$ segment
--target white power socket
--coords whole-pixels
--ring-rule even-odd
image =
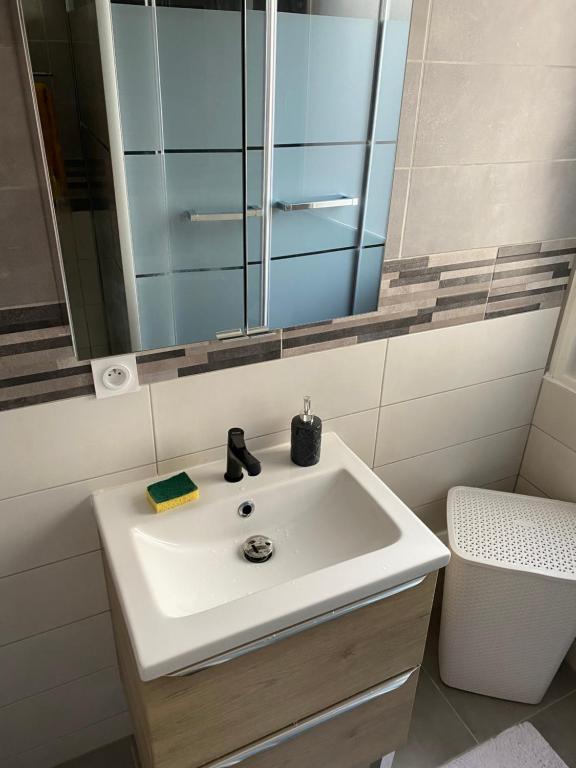
[[[139,383],[135,354],[127,354],[118,356],[95,359],[91,361],[96,397],[103,398],[139,391]]]

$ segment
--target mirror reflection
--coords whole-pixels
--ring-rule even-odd
[[[149,2],[94,0],[21,0],[60,238],[65,276],[78,356],[84,358],[161,347],[318,322],[376,310],[391,191],[411,10],[410,0],[288,0],[262,2],[179,0]]]

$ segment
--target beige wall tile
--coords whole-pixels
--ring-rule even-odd
[[[416,125],[416,119],[422,64],[418,62],[407,62],[403,91],[401,115],[399,127],[397,151],[395,161],[396,167],[407,167],[411,164],[412,150]]]
[[[419,113],[418,130],[414,165],[423,166],[563,159],[576,157],[576,68],[542,68],[495,65],[437,64],[427,63],[425,70]]]
[[[534,425],[576,452],[576,393],[546,377],[543,382],[541,391],[533,421]]]
[[[133,731],[130,717],[128,711],[91,724],[80,729],[55,738],[40,746],[29,750],[5,761],[0,762],[0,768],[52,768],[60,764],[130,735]]]
[[[498,434],[376,468],[376,473],[410,508],[418,507],[446,497],[450,488],[456,485],[481,486],[505,477],[517,475],[528,432],[528,427],[521,428]]]
[[[192,376],[169,382],[151,385],[157,452],[159,461],[225,444],[228,429],[233,426],[244,427],[247,437],[269,434],[288,428],[292,417],[301,410],[303,394],[311,395],[314,410],[323,420],[378,407],[386,347],[386,341],[369,343],[197,376]]]
[[[576,229],[573,201],[576,190],[576,161],[565,162],[475,165],[429,168],[415,168],[412,173],[402,255],[406,257],[441,252],[574,236]]]
[[[98,614],[109,609],[100,552],[94,552],[0,579],[0,603],[2,607],[0,614],[0,646]]]
[[[0,187],[29,187],[37,184],[37,175],[32,143],[30,138],[27,108],[22,89],[19,58],[15,47],[0,45],[0,70],[2,77],[3,111],[5,116],[9,115],[11,118],[0,121],[0,145],[2,152],[0,163]],[[0,23],[10,23],[3,19],[4,14],[0,8]],[[6,0],[3,0],[2,5],[7,5]],[[4,33],[4,28],[0,34]]]
[[[144,387],[138,392],[116,398],[97,400],[92,397],[73,398],[62,401],[18,409],[2,413],[2,444],[0,448],[0,496],[4,498],[149,464],[155,461],[148,387]]]
[[[0,707],[17,701],[105,668],[116,665],[116,655],[110,613],[104,613],[0,648],[0,678],[2,682],[0,689]]]
[[[447,525],[447,498],[438,500],[413,508],[414,513],[433,531],[438,534],[446,531]],[[516,474],[509,477],[486,484],[483,487],[494,490],[509,492],[513,491],[516,480]]]
[[[412,5],[412,12],[410,28],[410,33],[408,49],[408,60],[421,60],[423,56],[430,0],[413,0]]]
[[[509,477],[496,481],[488,483],[482,487],[492,490],[507,492],[513,492],[516,484],[517,474]]]
[[[33,187],[23,188],[12,187],[0,188],[0,261],[1,265],[0,294],[0,306],[4,307],[35,303],[59,301],[59,296],[53,270],[42,203],[39,191]]]
[[[539,370],[464,388],[382,407],[379,423],[375,465],[379,466],[529,424],[535,407],[543,371]]]
[[[566,501],[576,502],[576,453],[534,426],[531,429],[520,473],[528,482],[534,485],[551,498]]]
[[[519,475],[516,484],[514,491],[519,494],[533,496],[542,497],[546,497],[546,494],[531,483],[527,480],[521,475]]]
[[[334,431],[368,466],[372,467],[374,454],[378,416],[378,409],[371,410],[323,421],[323,434]],[[161,474],[178,471],[204,463],[215,461],[220,461],[224,473],[226,458],[226,446],[223,444],[219,447],[166,460],[158,463],[158,472]],[[257,454],[258,450],[272,446],[290,442],[290,429],[263,436],[251,438],[246,441],[249,450]]]
[[[428,57],[433,60],[485,62],[507,62],[515,64],[565,65],[576,66],[576,6],[572,0],[528,0],[521,2],[512,0],[434,0],[429,38]]]
[[[117,668],[109,668],[67,684],[0,709],[0,758],[9,757],[43,744],[72,731],[78,730],[100,720],[122,713],[127,708]]]
[[[401,241],[404,223],[404,214],[408,189],[409,169],[395,169],[394,176],[386,237],[385,254],[385,260],[400,258]]]
[[[551,309],[447,328],[395,338],[389,341],[382,397],[382,405],[398,402],[501,378],[545,367],[558,316],[558,309]]]
[[[438,533],[446,529],[446,509],[447,499],[443,498],[414,508],[413,511],[433,532]]]
[[[100,544],[90,497],[92,491],[105,487],[127,483],[154,475],[156,471],[156,464],[151,464],[140,468],[84,481],[0,501],[0,525],[2,532],[0,539],[0,577],[5,576],[98,549]]]

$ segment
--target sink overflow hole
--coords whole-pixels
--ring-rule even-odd
[[[254,512],[255,508],[255,503],[251,500],[246,500],[241,503],[238,508],[238,514],[244,518],[250,516]]]

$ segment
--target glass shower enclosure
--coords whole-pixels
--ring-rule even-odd
[[[227,0],[208,2],[185,0],[130,1],[110,3],[109,15],[117,93],[118,125],[127,202],[127,215],[141,348],[153,348],[312,323],[376,310],[393,175],[411,7],[410,0]]]

